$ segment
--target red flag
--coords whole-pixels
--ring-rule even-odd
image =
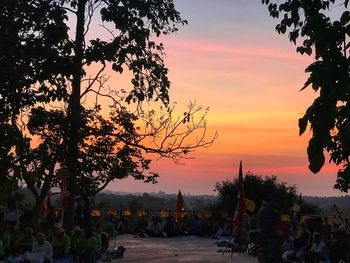
[[[233,221],[235,224],[240,225],[243,223],[243,219],[245,211],[245,207],[244,196],[245,196],[244,191],[244,185],[242,167],[242,161],[240,161],[239,171],[238,182],[238,189],[237,202],[236,209],[234,214]]]
[[[179,189],[178,193],[178,197],[176,203],[176,222],[180,221],[181,220],[185,209],[184,206],[184,202],[181,191]]]

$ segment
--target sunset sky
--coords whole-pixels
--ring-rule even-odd
[[[295,47],[288,41],[287,36],[280,36],[273,30],[277,22],[269,17],[266,6],[261,6],[261,0],[176,0],[177,8],[188,21],[189,25],[180,28],[178,33],[164,39],[167,54],[166,63],[170,70],[170,78],[172,82],[171,100],[185,106],[191,99],[201,105],[210,107],[208,125],[211,133],[218,132],[219,137],[211,148],[198,151],[194,154],[195,160],[186,160],[184,165],[175,165],[169,160],[154,161],[152,168],[161,175],[158,184],[153,185],[125,180],[111,184],[110,189],[117,191],[150,192],[162,190],[169,193],[182,192],[194,194],[215,194],[213,190],[216,182],[228,179],[232,180],[237,174],[239,161],[243,159],[243,170],[262,175],[274,175],[289,184],[296,184],[298,190],[305,195],[341,195],[339,191],[333,190],[336,172],[336,167],[327,164],[319,174],[313,175],[307,168],[306,146],[310,133],[298,137],[297,121],[316,95],[312,90],[299,91],[307,77],[304,70],[312,59],[296,54]]]

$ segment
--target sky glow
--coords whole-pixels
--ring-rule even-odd
[[[217,181],[232,180],[238,173],[239,160],[243,160],[243,171],[266,176],[275,175],[282,181],[296,185],[298,190],[305,195],[318,195],[322,196],[341,195],[339,191],[333,190],[337,167],[327,164],[319,174],[313,175],[307,168],[306,146],[310,134],[306,132],[304,136],[299,137],[297,123],[298,119],[312,102],[316,95],[312,90],[299,91],[308,76],[304,72],[305,67],[311,62],[311,58],[296,54],[295,47],[288,41],[287,36],[280,36],[273,30],[277,22],[269,17],[266,6],[262,6],[260,0],[215,0],[176,0],[176,4],[183,17],[189,21],[189,25],[181,28],[177,34],[163,38],[167,56],[166,62],[169,69],[172,86],[170,94],[171,101],[184,106],[191,100],[210,109],[208,124],[210,133],[219,132],[219,137],[211,148],[199,150],[194,154],[195,160],[186,160],[184,165],[174,165],[171,160],[154,161],[152,169],[160,174],[159,183],[155,185],[145,184],[128,179],[112,183],[110,189],[117,191],[141,192],[162,190],[174,194],[180,189],[183,193],[200,194],[215,194],[213,190]],[[112,86],[114,81],[117,86],[119,80],[111,80]]]

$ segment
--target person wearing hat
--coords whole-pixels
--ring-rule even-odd
[[[62,228],[58,228],[56,231],[56,233],[51,241],[53,249],[53,254],[54,258],[64,258],[68,257],[70,249],[70,240],[69,236],[66,235],[64,229]]]

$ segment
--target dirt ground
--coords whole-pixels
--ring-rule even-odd
[[[193,237],[160,238],[136,238],[131,235],[122,235],[117,237],[116,246],[124,246],[126,250],[123,258],[114,260],[113,262],[144,262],[161,263],[184,262],[193,262],[202,263],[206,262],[215,263],[238,262],[243,263],[258,263],[257,259],[249,256],[233,253],[231,258],[231,253],[229,252],[222,255],[222,253],[217,251],[222,248],[217,247],[214,239]]]

